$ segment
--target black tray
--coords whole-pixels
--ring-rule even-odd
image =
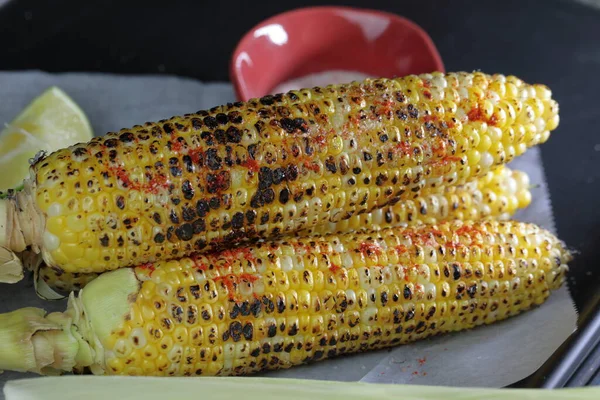
[[[538,372],[513,386],[555,387],[599,384],[600,354],[598,343],[600,336],[600,274],[597,270],[600,259],[600,210],[595,201],[600,193],[600,140],[598,133],[600,84],[598,78],[600,67],[600,10],[580,4],[574,0],[473,1],[459,0],[385,1],[314,1],[286,0],[253,2],[236,0],[222,1],[172,1],[168,2],[97,0],[12,0],[0,8],[1,47],[0,69],[41,69],[49,71],[96,71],[126,73],[168,73],[208,80],[228,80],[228,61],[235,45],[243,33],[263,19],[276,13],[302,6],[332,4],[377,8],[401,14],[415,21],[428,31],[439,49],[448,70],[480,70],[515,74],[527,80],[546,82],[552,89],[561,106],[561,126],[542,150],[559,235],[578,253],[572,265],[568,283],[580,314],[579,329]]]

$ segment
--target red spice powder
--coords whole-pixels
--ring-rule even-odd
[[[329,270],[333,273],[335,273],[341,269],[341,267],[337,265],[332,263],[330,267],[329,266]]]
[[[257,172],[260,170],[260,166],[258,162],[256,160],[249,158],[247,158],[241,165],[249,170],[253,172]]]
[[[139,269],[150,271],[149,272],[150,277],[155,270],[155,267],[153,263],[145,263],[138,266]]]
[[[470,121],[480,121],[485,122],[490,125],[495,126],[497,123],[497,116],[493,114],[492,115],[489,119],[486,118],[484,114],[482,109],[477,104],[475,107],[470,110],[467,114],[468,117]]]
[[[196,149],[189,149],[188,151],[188,155],[191,159],[194,164],[200,164],[203,156],[203,151],[200,147]]]
[[[359,251],[365,256],[369,256],[372,254],[380,255],[382,252],[380,245],[374,242],[363,242],[359,247]]]

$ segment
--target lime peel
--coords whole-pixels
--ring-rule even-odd
[[[37,160],[40,151],[52,152],[65,147],[81,142],[88,142],[93,136],[93,132],[87,116],[81,109],[67,94],[57,87],[52,86],[36,98],[11,122],[7,124],[0,134],[0,170],[11,170],[13,172],[0,177],[0,191],[16,188],[28,174],[30,162]],[[7,196],[0,194],[0,199]]]

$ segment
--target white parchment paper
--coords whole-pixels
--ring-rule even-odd
[[[568,291],[564,287],[552,295],[544,305],[529,312],[493,325],[430,339],[392,349],[347,356],[281,371],[263,373],[262,376],[415,384],[491,387],[503,387],[534,373],[575,329],[577,315]],[[207,108],[235,100],[231,85],[223,83],[205,84],[194,80],[160,76],[122,76],[98,74],[50,74],[33,72],[0,72],[0,123],[8,123],[32,99],[48,86],[56,85],[66,91],[86,112],[96,133],[101,134],[142,123]],[[550,199],[545,180],[539,149],[533,149],[512,163],[513,167],[526,171],[536,187],[532,189],[533,201],[529,208],[518,213],[517,219],[536,223],[555,232]],[[66,301],[50,303],[36,299],[30,279],[15,285],[0,285],[0,313],[26,306],[42,307],[50,311],[64,310]],[[0,385],[8,380],[35,376],[30,374],[7,372],[0,376]]]

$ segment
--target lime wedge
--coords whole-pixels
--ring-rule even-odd
[[[0,192],[20,187],[24,178],[28,176],[29,162],[39,151],[51,152],[81,142],[88,142],[93,136],[93,131],[85,114],[80,108],[67,94],[57,87],[51,87],[36,98],[10,123],[5,125],[4,129],[0,132],[0,171],[9,172],[0,174]]]

